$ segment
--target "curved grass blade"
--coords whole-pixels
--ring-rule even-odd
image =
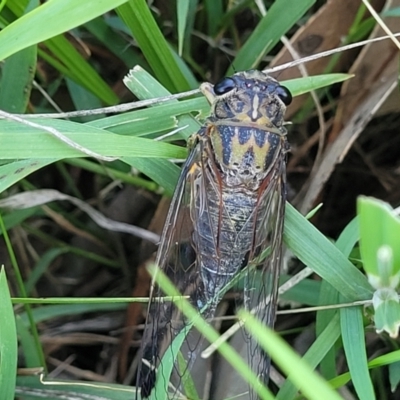
[[[104,0],[99,2],[95,2],[76,0],[71,0],[67,2],[63,1],[48,1],[15,21],[3,29],[0,33],[0,41],[2,45],[0,49],[0,59],[4,59],[20,50],[43,41],[80,25],[113,9],[126,2],[128,0]],[[34,29],[40,25],[41,29]]]

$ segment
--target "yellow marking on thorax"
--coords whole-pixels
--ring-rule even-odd
[[[235,162],[239,164],[242,162],[245,155],[247,151],[252,150],[254,154],[254,166],[258,166],[264,168],[266,157],[270,149],[270,145],[267,139],[262,147],[257,144],[253,135],[249,139],[246,143],[242,144],[239,143],[239,134],[240,128],[236,128],[234,137],[232,139],[232,156],[230,162]]]

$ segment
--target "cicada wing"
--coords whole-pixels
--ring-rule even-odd
[[[251,244],[243,264],[242,270],[238,272],[238,280],[234,279],[236,287],[243,287],[243,298],[239,299],[238,306],[255,312],[256,317],[266,325],[272,327],[274,323],[277,298],[278,281],[281,264],[282,235],[286,194],[285,193],[285,163],[284,146],[281,151],[263,184],[254,195],[256,199],[253,211],[242,228],[237,234],[237,240],[244,242],[249,233]],[[214,369],[212,398],[218,400],[230,397],[241,399],[254,399],[258,398],[254,390],[221,358],[217,357],[218,366]],[[259,377],[260,381],[266,384],[268,380],[270,360],[249,333],[243,330],[234,335],[230,343],[241,354],[246,358],[254,373]],[[222,203],[221,208],[227,205]]]
[[[256,209],[256,224],[253,253],[255,257],[252,262],[255,268],[252,272],[251,264],[246,276],[245,291],[245,306],[253,312],[259,321],[272,328],[274,324],[277,304],[278,282],[282,260],[282,242],[286,192],[286,169],[285,158],[283,154],[277,160],[273,173],[260,197],[259,203]],[[253,371],[264,384],[268,384],[270,362],[269,358],[253,338],[249,337],[248,344],[248,357]],[[258,398],[253,392],[249,398]]]
[[[191,152],[183,167],[169,210],[162,235],[156,258],[157,265],[170,279],[183,295],[190,295],[195,291],[198,284],[197,280],[195,262],[196,256],[191,240],[193,225],[190,213],[190,206],[193,176],[191,171],[201,160],[201,150],[199,144]],[[163,302],[158,300],[164,295],[156,285],[152,285],[146,323],[141,345],[141,358],[137,378],[137,387],[141,387],[141,398],[148,398],[155,385],[156,381],[156,372],[166,351],[174,339],[183,329],[186,323],[185,319],[172,302]]]

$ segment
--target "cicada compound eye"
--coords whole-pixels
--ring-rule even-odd
[[[282,86],[277,86],[276,90],[275,91],[276,94],[282,101],[286,106],[290,105],[292,101],[292,95],[291,93],[286,87]]]
[[[225,77],[215,84],[214,89],[214,93],[217,95],[222,95],[227,93],[232,90],[236,87],[236,83],[235,82],[232,78],[226,77]]]

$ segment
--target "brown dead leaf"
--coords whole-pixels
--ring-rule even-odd
[[[313,15],[305,25],[301,27],[291,39],[290,42],[296,52],[302,57],[308,56],[313,54],[335,48],[341,44],[343,37],[347,35],[361,4],[360,0],[339,1],[335,0],[330,0],[314,15]],[[330,60],[327,56],[307,63],[305,67],[309,75],[315,75],[323,73]],[[289,62],[293,60],[291,53],[287,48],[283,48],[274,59],[271,63],[270,67],[275,66]],[[279,74],[279,80],[286,80],[301,77],[300,69],[296,68],[288,68]],[[298,111],[302,105],[306,95],[295,98],[287,111],[286,116],[288,118]],[[384,0],[376,0],[372,2],[375,8],[378,9],[383,6]],[[340,63],[336,66],[336,70],[340,70]]]
[[[389,39],[378,43],[365,46],[362,50],[353,66],[349,72],[355,74],[355,77],[344,84],[339,102],[338,111],[336,115],[333,129],[329,137],[329,143],[318,165],[314,165],[307,189],[302,190],[298,197],[302,199],[300,210],[305,213],[311,208],[334,169],[335,165],[342,162],[352,145],[375,114],[397,86],[398,50]],[[400,31],[400,20],[393,18],[388,18],[384,21],[394,33]],[[385,5],[385,9],[400,6],[400,0],[388,0]],[[383,29],[376,27],[371,35],[371,38],[384,35]]]
[[[371,43],[363,48],[349,72],[355,76],[343,84],[332,131],[328,138],[332,143],[338,135],[340,131],[346,124],[354,114],[360,103],[374,91],[376,86],[380,82],[385,82],[389,79],[393,79],[394,75],[397,71],[398,49],[394,43],[390,40],[386,40],[376,44]],[[390,17],[383,20],[392,32],[400,32],[400,22],[399,18]],[[373,38],[385,35],[385,32],[377,25],[369,38]],[[400,0],[388,0],[384,8],[386,9],[400,6]]]

